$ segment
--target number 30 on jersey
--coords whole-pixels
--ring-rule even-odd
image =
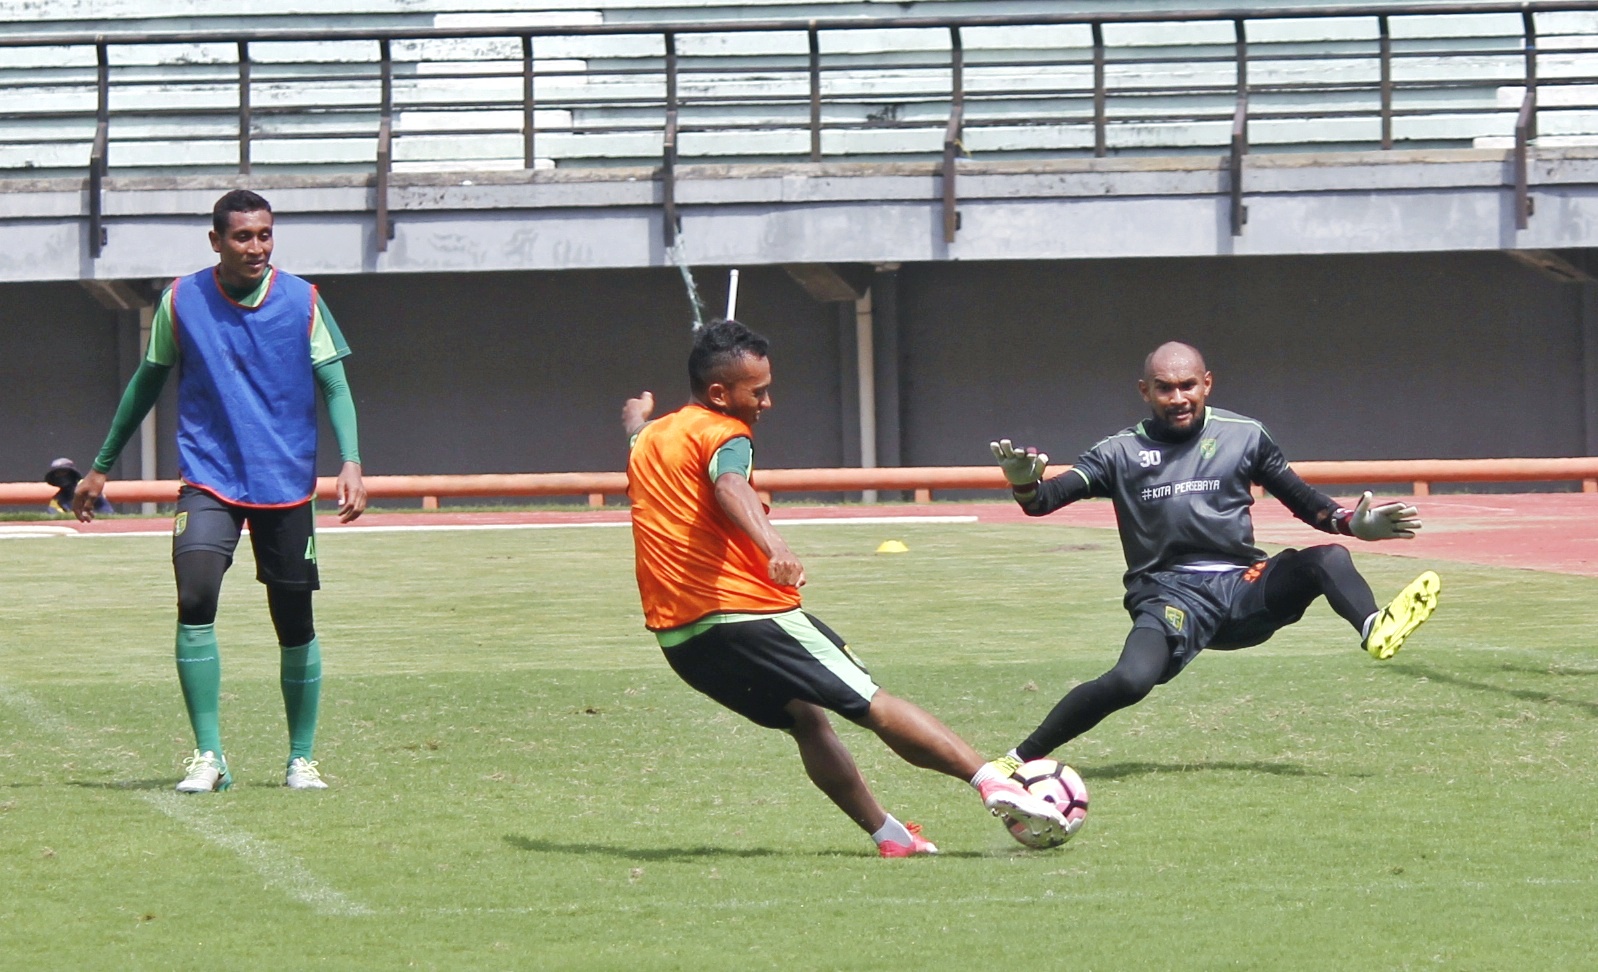
[[[1145,468],[1160,465],[1161,461],[1161,452],[1158,450],[1139,450],[1137,455],[1140,466]]]

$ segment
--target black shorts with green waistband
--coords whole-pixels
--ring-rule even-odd
[[[688,685],[760,726],[790,729],[796,720],[785,708],[794,699],[815,704],[854,721],[865,717],[877,689],[868,672],[841,637],[815,617],[797,608],[777,615],[719,615],[686,627],[686,639],[668,644],[671,639],[663,635],[663,653],[673,669]]]

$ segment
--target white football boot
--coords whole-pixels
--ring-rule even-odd
[[[327,789],[328,785],[321,777],[317,761],[309,761],[302,757],[297,757],[290,762],[287,769],[284,786],[298,790],[312,790]]]

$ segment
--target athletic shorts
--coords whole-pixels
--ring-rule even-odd
[[[192,551],[210,551],[223,554],[231,562],[244,525],[248,523],[257,569],[257,580],[271,587],[290,590],[318,590],[319,581],[314,534],[314,500],[288,507],[258,508],[228,503],[201,489],[185,484],[180,491],[173,527],[173,557]]]
[[[1268,575],[1279,563],[1280,554],[1242,569],[1214,572],[1177,570],[1153,572],[1136,579],[1129,588],[1123,603],[1135,622],[1132,626],[1162,631],[1171,650],[1171,662],[1160,682],[1173,678],[1204,649],[1233,650],[1258,645],[1270,639],[1276,631],[1301,619],[1303,610],[1289,616],[1274,614],[1266,608],[1264,592]]]
[[[778,729],[790,729],[796,721],[784,708],[795,699],[821,706],[851,720],[863,719],[878,688],[843,639],[815,617],[797,609],[776,615],[754,617],[746,615],[713,623],[682,642],[662,648],[669,665],[688,685],[758,725]]]

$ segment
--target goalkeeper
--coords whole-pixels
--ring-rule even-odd
[[[1206,405],[1214,381],[1197,349],[1174,341],[1148,355],[1138,389],[1152,413],[1149,419],[1094,444],[1065,474],[1043,481],[1048,457],[1030,448],[1018,449],[1006,438],[990,445],[1025,513],[1040,517],[1086,497],[1112,499],[1126,563],[1124,604],[1134,621],[1117,664],[1108,672],[1069,691],[1028,738],[994,765],[1006,770],[1048,754],[1179,674],[1203,649],[1231,650],[1264,643],[1279,629],[1299,620],[1310,603],[1320,596],[1360,634],[1365,651],[1380,661],[1391,657],[1436,607],[1440,582],[1434,571],[1424,572],[1381,610],[1345,548],[1334,544],[1287,550],[1268,558],[1253,542],[1251,485],[1261,485],[1302,521],[1324,532],[1373,541],[1412,537],[1421,526],[1415,507],[1396,502],[1374,505],[1367,491],[1351,511],[1308,485],[1293,471],[1263,425],[1253,419]]]

